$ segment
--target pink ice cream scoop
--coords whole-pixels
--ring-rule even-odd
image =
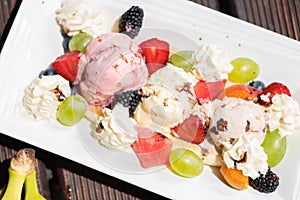
[[[142,56],[138,51],[138,48],[133,43],[132,39],[125,34],[117,33],[108,33],[99,36],[91,41],[88,45],[86,50],[86,54],[82,54],[79,64],[79,68],[75,82],[79,87],[79,91],[91,106],[104,107],[110,104],[115,93],[120,93],[124,91],[138,89],[146,82],[148,75],[148,71]]]

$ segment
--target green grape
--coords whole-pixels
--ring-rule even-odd
[[[233,82],[240,83],[245,83],[250,81],[253,80],[258,77],[260,69],[259,68],[258,64],[254,61],[248,58],[237,58],[230,62],[232,63],[233,69],[228,75],[228,79]]]
[[[86,111],[86,106],[85,102],[81,96],[77,95],[71,95],[62,101],[58,108],[57,113],[57,118],[60,123],[66,126],[71,126],[75,124],[81,120],[85,115]]]
[[[169,62],[175,66],[181,68],[186,72],[190,72],[194,64],[193,57],[193,53],[195,52],[187,50],[182,50],[184,51],[179,51],[174,54],[171,55],[169,59]]]
[[[185,177],[189,177],[187,178],[198,176],[203,170],[203,162],[201,158],[196,154],[192,151],[187,149],[182,148],[179,148],[172,150],[169,157],[170,161],[170,166],[173,171],[179,175]]]
[[[71,38],[69,42],[69,47],[70,51],[78,50],[82,52],[83,53],[87,52],[86,51],[86,47],[87,45],[93,38],[92,36],[86,33],[80,32],[82,33],[79,33]]]
[[[262,144],[263,147],[265,152],[268,156],[268,160],[267,161],[269,166],[272,167],[273,167],[280,163],[280,162],[283,158],[286,152],[286,147],[287,143],[286,136],[282,137],[280,135],[278,129],[277,129],[273,131],[267,130],[267,132],[265,138]]]

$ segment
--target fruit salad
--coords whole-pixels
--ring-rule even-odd
[[[245,190],[249,186],[263,193],[270,193],[275,191],[279,185],[279,176],[272,169],[282,161],[286,151],[288,135],[295,133],[300,128],[300,111],[298,103],[294,100],[287,85],[280,82],[265,83],[259,79],[260,67],[254,58],[243,57],[231,58],[227,52],[215,45],[201,45],[198,50],[177,49],[170,43],[158,37],[146,38],[140,36],[140,32],[143,28],[144,10],[138,6],[132,6],[117,19],[118,31],[103,32],[102,12],[85,1],[79,1],[75,4],[70,0],[64,0],[56,12],[57,23],[61,28],[64,54],[60,55],[27,86],[23,99],[24,109],[28,115],[38,120],[56,120],[63,126],[74,126],[85,117],[93,125],[92,136],[99,144],[112,151],[121,151],[134,152],[143,168],[166,166],[175,174],[186,178],[201,176],[204,166],[216,166],[228,184],[238,190]]]

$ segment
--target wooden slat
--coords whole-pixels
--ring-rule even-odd
[[[265,24],[262,24],[262,27],[267,28],[272,31],[275,31],[274,21],[273,19],[271,5],[269,4],[264,0],[262,1],[258,0],[256,1],[261,2],[260,9],[261,16],[265,16],[265,20],[266,18]]]
[[[11,13],[13,9],[15,4],[16,4],[16,0],[2,0],[0,3],[0,12],[1,10],[0,17],[1,24],[0,29],[0,34],[1,36],[7,23]]]
[[[15,16],[22,1],[23,0],[0,0],[0,52],[2,48],[8,33],[11,26],[13,22]]]
[[[267,20],[268,14],[267,16],[268,10],[268,8],[265,8],[264,10],[264,2],[261,0],[256,0],[257,6],[258,4],[257,9],[257,13],[260,19],[260,25],[265,28],[267,27],[268,23],[267,24]]]
[[[253,13],[252,6],[250,1],[244,1],[246,13],[248,21],[252,23],[255,23],[254,15]]]
[[[0,4],[0,12],[1,10],[0,15],[0,34],[1,36],[4,30],[5,25],[6,27],[7,20],[7,16],[6,12],[7,14],[6,9],[7,7],[3,1],[1,1]]]
[[[300,0],[296,0],[294,1],[290,0],[288,6],[286,10],[287,13],[290,12],[291,23],[292,31],[295,39],[300,40],[300,18],[299,14],[300,10]]]

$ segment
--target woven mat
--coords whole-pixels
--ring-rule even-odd
[[[223,0],[227,3],[224,10],[227,13],[241,19],[273,31],[297,40],[300,40],[300,0]]]

